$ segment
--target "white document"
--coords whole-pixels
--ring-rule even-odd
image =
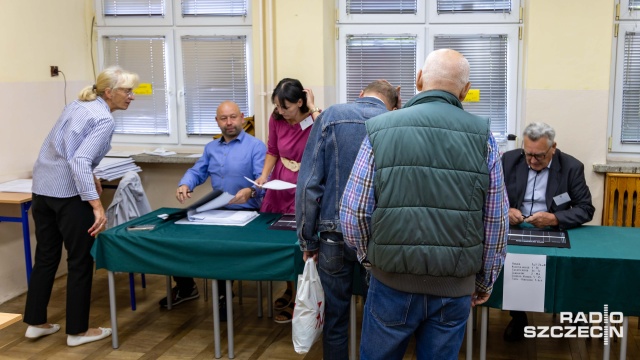
[[[267,189],[276,190],[280,190],[291,189],[296,188],[296,184],[291,183],[280,180],[273,180],[265,183],[261,186],[262,188]],[[260,187],[257,183],[250,179],[246,177],[244,178],[253,184]]]
[[[119,151],[111,150],[104,156],[109,157],[122,157],[126,158],[131,156],[132,155],[136,155],[140,153],[137,151]]]
[[[32,193],[32,179],[18,179],[5,182],[0,184],[0,192],[28,193]]]
[[[260,215],[255,211],[218,210],[210,210],[203,212],[194,214],[175,222],[177,224],[200,225],[213,225],[236,226],[244,226]]]
[[[504,267],[503,310],[512,310],[544,312],[545,285],[546,281],[546,264],[547,260],[546,255],[541,255],[519,254],[507,253]]]
[[[234,195],[225,192],[220,195],[214,199],[206,203],[195,209],[195,213],[199,213],[210,210],[217,209],[224,206],[228,205],[230,201],[234,198]]]
[[[202,157],[203,153],[198,153],[200,154],[191,154],[186,156],[186,157],[191,158],[198,158]]]
[[[160,148],[156,148],[156,149],[152,151],[148,151],[146,150],[143,152],[144,154],[160,156],[167,156],[174,155],[177,153],[173,151],[168,151],[164,149]]]

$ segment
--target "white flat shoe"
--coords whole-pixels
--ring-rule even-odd
[[[39,338],[43,336],[49,335],[59,331],[61,325],[57,324],[51,324],[51,328],[44,328],[33,326],[28,326],[27,331],[26,329],[25,336],[26,338],[35,339]]]
[[[91,342],[97,341],[106,338],[112,334],[112,328],[104,328],[100,327],[97,329],[101,330],[101,334],[92,336],[88,336],[68,335],[67,340],[67,345],[71,347],[77,346]]]

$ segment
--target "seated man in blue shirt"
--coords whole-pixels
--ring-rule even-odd
[[[232,210],[259,210],[263,195],[263,191],[250,186],[251,184],[244,178],[257,179],[261,174],[266,153],[266,147],[263,142],[248,134],[243,130],[244,116],[237,104],[231,101],[225,101],[220,104],[216,113],[216,121],[222,133],[221,138],[210,142],[206,145],[202,157],[185,174],[180,181],[175,197],[182,203],[191,196],[191,192],[197,186],[203,183],[210,177],[212,188],[236,195],[225,208]],[[177,305],[186,301],[198,298],[199,294],[193,278],[173,276],[177,286],[172,289],[172,305]],[[220,308],[226,308],[226,299],[221,295]],[[163,307],[167,307],[167,297],[158,302]],[[219,283],[220,288],[224,290],[224,280]],[[226,311],[220,311],[221,317],[226,316]]]

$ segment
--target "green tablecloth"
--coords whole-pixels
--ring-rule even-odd
[[[283,230],[271,230],[267,227],[281,215],[274,214],[262,214],[245,226],[176,225],[174,220],[164,221],[156,215],[176,213],[179,209],[161,208],[144,216],[103,232],[98,235],[91,252],[95,259],[97,268],[103,268],[112,271],[184,276],[214,279],[253,280],[296,280],[298,274],[302,273],[304,265],[295,232]],[[139,224],[156,224],[152,231],[127,231],[126,227]]]
[[[568,231],[571,245],[571,249],[522,246],[508,246],[508,252],[522,254],[540,254],[547,255],[547,261],[544,312],[556,313],[566,311],[579,312],[602,312],[604,303],[609,305],[609,311],[621,311],[627,316],[640,316],[640,243],[640,228],[595,226],[584,226]],[[503,293],[503,274],[502,273],[486,306],[501,308]]]

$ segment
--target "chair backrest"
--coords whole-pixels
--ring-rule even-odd
[[[245,122],[243,128],[245,132],[253,136],[255,136],[255,127],[254,116],[244,117]],[[218,139],[223,135],[221,134],[217,134],[213,136],[213,140]]]
[[[638,205],[638,195],[640,191],[640,174],[617,174],[609,173],[606,175],[603,220],[603,225],[607,226],[640,227],[640,208]]]

